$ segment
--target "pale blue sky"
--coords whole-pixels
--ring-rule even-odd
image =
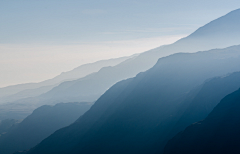
[[[84,63],[93,62],[98,60],[130,55],[135,53],[139,53],[158,46],[171,43],[191,33],[201,26],[233,10],[240,8],[240,0],[0,0],[0,87],[16,84],[30,82],[38,82],[55,76],[64,71],[70,70]]]
[[[232,10],[240,8],[240,0],[0,0],[0,43],[41,43],[64,43],[97,41],[120,40],[163,36],[161,35],[184,34],[189,33],[198,27],[218,17],[223,15]]]

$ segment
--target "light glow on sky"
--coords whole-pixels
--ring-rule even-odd
[[[0,51],[6,51],[2,53],[0,59],[0,66],[5,66],[0,68],[0,79],[1,77],[0,84],[1,88],[10,84],[14,84],[32,82],[37,82],[54,77],[62,72],[68,71],[74,68],[83,64],[93,62],[104,59],[116,58],[126,56],[132,55],[136,53],[140,53],[159,46],[160,45],[170,44],[185,36],[183,35],[177,35],[175,36],[168,36],[153,38],[146,38],[133,40],[117,41],[93,42],[89,43],[69,45],[45,45],[37,44],[33,45],[17,44],[10,44],[0,45]]]
[[[82,64],[96,61],[98,60],[131,55],[135,53],[140,53],[162,45],[172,43],[181,38],[188,35],[193,32],[198,28],[215,19],[226,14],[231,11],[240,8],[240,0],[173,0],[123,0],[119,1],[105,0],[40,0],[42,1],[34,0],[7,0],[0,3],[0,87],[29,82],[39,82],[53,77],[65,71],[68,71]]]

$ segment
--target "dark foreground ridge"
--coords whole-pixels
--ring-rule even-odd
[[[239,90],[225,97],[214,109],[205,120],[196,123],[188,127],[182,132],[177,135],[171,140],[170,140],[165,149],[164,154],[224,154],[239,154],[240,152],[240,109],[240,88]]]

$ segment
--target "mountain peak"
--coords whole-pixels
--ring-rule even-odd
[[[233,37],[238,37],[239,39],[240,29],[239,30],[240,22],[240,9],[238,9],[233,11],[219,18],[214,20],[202,27],[201,27],[189,36],[190,37],[194,37],[198,38],[200,37],[204,37],[208,36],[210,38],[220,39],[216,37],[224,37],[228,36]],[[240,43],[239,41],[238,44]]]

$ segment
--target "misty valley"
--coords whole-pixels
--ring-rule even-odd
[[[158,47],[141,53],[84,64],[72,70],[63,73],[53,78],[41,82],[13,85],[0,88],[0,154],[240,154],[240,148],[240,14],[240,9],[237,9],[202,26],[189,35],[171,44]]]

